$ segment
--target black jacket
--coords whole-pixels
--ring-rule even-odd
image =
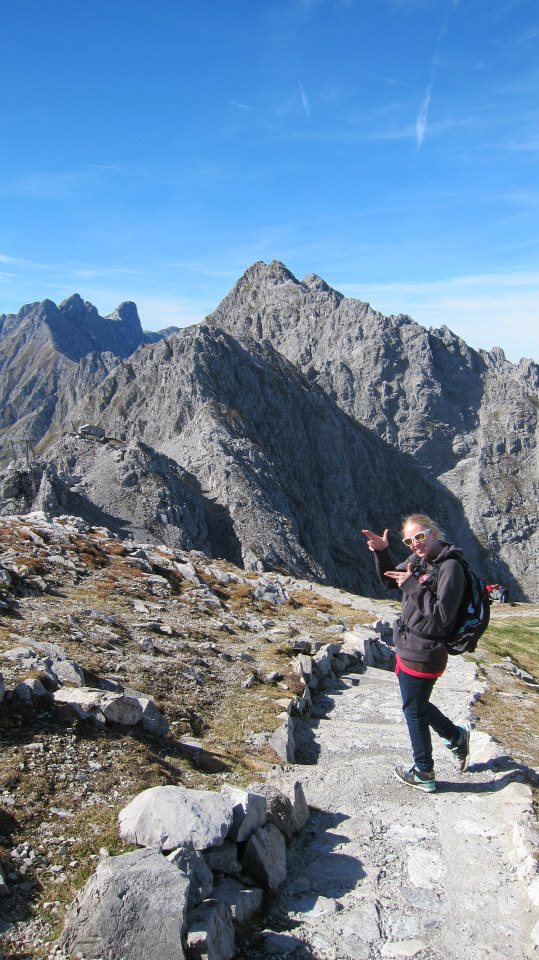
[[[421,560],[414,554],[396,566],[392,566],[389,550],[374,553],[378,575],[387,589],[400,589],[391,579],[384,577],[384,572],[391,569],[404,570],[409,562],[413,563],[414,573],[403,585],[401,614],[394,624],[394,641],[396,652],[406,665],[424,672],[438,672],[444,669],[447,662],[447,649],[443,640],[453,635],[466,586],[466,578],[462,564],[455,557],[462,556],[462,550],[449,543],[439,540],[439,551],[427,561]]]

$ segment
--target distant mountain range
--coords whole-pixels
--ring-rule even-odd
[[[300,282],[279,262],[253,264],[205,323],[175,332],[143,333],[134,303],[124,303],[107,319],[76,295],[57,307],[48,300],[0,318],[1,457],[6,469],[0,480],[1,510],[5,513],[40,508],[90,517],[122,533],[202,550],[257,569],[276,568],[364,592],[380,592],[360,530],[390,526],[398,549],[401,516],[416,510],[432,513],[488,579],[507,582],[513,599],[538,598],[535,560],[538,548],[536,451],[538,366],[529,359],[511,365],[500,350],[474,351],[446,328],[428,331],[406,316],[383,317],[361,301],[345,298],[313,274]],[[115,442],[102,445],[76,436],[76,430],[85,420],[100,425]]]

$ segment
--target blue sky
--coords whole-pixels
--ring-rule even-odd
[[[384,313],[407,313],[426,326],[446,324],[474,347],[502,346],[510,360],[539,355],[539,3],[530,0],[151,0],[1,0],[0,312],[16,312],[23,303],[49,298],[58,302],[76,291],[107,315],[123,300],[135,300],[146,329],[195,322],[212,310],[252,261],[280,259],[300,278],[313,271],[347,295],[366,300]]]

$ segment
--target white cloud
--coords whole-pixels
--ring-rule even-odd
[[[42,267],[43,265],[33,262],[29,260],[0,253],[0,263],[15,266],[36,268],[37,267]]]

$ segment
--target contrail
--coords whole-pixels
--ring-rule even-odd
[[[416,133],[417,149],[419,150],[424,142],[426,135],[428,116],[428,112],[431,96],[431,84],[429,84],[427,88],[420,108],[416,118]]]
[[[300,92],[302,105],[306,115],[310,121],[310,108],[308,99],[303,87],[301,81],[299,85],[300,87]]]

